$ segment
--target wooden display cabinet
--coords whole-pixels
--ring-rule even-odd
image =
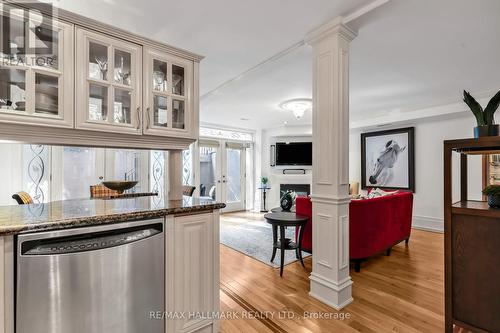
[[[444,142],[444,210],[445,232],[445,331],[451,333],[455,325],[476,332],[500,332],[500,277],[500,209],[490,208],[486,202],[469,200],[467,182],[468,176],[467,169],[468,155],[484,155],[483,160],[488,161],[488,156],[495,154],[500,154],[500,137],[487,137],[476,139],[451,140]],[[460,154],[460,201],[453,203],[452,194],[453,175],[452,170],[452,157],[454,153]],[[482,185],[486,185],[484,177]]]

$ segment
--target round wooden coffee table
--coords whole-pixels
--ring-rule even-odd
[[[268,223],[272,224],[273,236],[273,250],[271,262],[274,260],[277,249],[280,249],[281,256],[280,269],[280,276],[283,276],[284,260],[284,254],[286,250],[295,250],[297,259],[299,259],[303,267],[305,267],[303,262],[301,244],[302,243],[303,229],[309,218],[307,216],[297,215],[296,213],[288,212],[276,212],[265,214],[264,216]],[[285,237],[285,227],[292,227],[299,228],[299,236],[298,243],[293,242],[289,239]],[[279,226],[280,232],[280,237],[279,242],[277,232]]]

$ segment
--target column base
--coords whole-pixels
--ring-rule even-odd
[[[352,293],[352,285],[353,283],[350,277],[338,282],[332,281],[312,272],[309,278],[311,282],[309,295],[314,298],[332,307],[337,310],[341,310],[348,305],[353,302]]]

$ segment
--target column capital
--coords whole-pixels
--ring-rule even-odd
[[[348,42],[350,42],[357,36],[357,32],[350,28],[344,24],[344,18],[339,16],[328,22],[322,25],[308,33],[305,38],[305,42],[310,45],[316,44],[318,42],[324,39],[335,35],[339,35]]]

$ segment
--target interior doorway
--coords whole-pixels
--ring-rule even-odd
[[[246,145],[239,142],[234,142],[226,140],[200,140],[199,148],[200,174],[200,182],[199,186],[201,198],[208,198],[226,203],[226,207],[222,212],[228,212],[245,210],[246,200]]]

